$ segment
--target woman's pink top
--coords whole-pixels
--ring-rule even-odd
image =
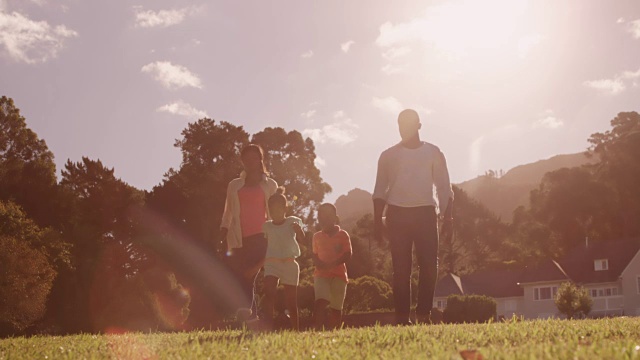
[[[238,192],[240,207],[240,223],[243,238],[261,233],[263,232],[262,227],[267,220],[265,198],[265,194],[260,186],[250,186],[252,187],[243,186]]]

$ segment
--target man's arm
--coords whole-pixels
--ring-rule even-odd
[[[373,216],[374,226],[374,238],[378,243],[382,243],[384,232],[384,225],[382,220],[382,216],[387,203],[386,198],[389,185],[388,170],[382,154],[378,161],[377,173],[376,178],[376,183],[374,188],[373,197],[374,212]]]
[[[384,235],[385,227],[382,218],[383,213],[385,208],[387,204],[384,199],[373,199],[374,207],[374,215],[373,219],[374,223],[374,238],[378,243],[382,243]]]
[[[453,209],[454,193],[451,186],[446,160],[444,154],[440,151],[434,165],[433,171],[434,181],[436,188],[443,224],[441,230],[443,234],[447,234],[453,230]],[[444,212],[442,212],[443,206],[444,208]]]

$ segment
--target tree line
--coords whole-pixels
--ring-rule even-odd
[[[57,179],[53,153],[29,126],[12,99],[0,97],[0,336],[30,332],[67,333],[147,329],[170,330],[186,326],[205,327],[224,318],[229,304],[225,256],[217,237],[228,182],[240,174],[239,150],[250,142],[263,146],[270,176],[287,188],[292,213],[302,218],[309,229],[315,230],[314,211],[331,189],[314,163],[316,158],[314,142],[296,131],[270,127],[251,135],[240,126],[205,118],[187,125],[173,145],[183,154],[180,167],[168,169],[157,186],[149,191],[137,189],[114,175],[114,170],[97,159],[82,157],[78,162],[68,160]],[[512,223],[506,224],[456,187],[454,237],[441,239],[440,272],[452,272],[461,275],[485,268],[529,264],[546,257],[560,255],[587,235],[595,241],[638,235],[639,225],[634,221],[640,214],[640,192],[635,185],[640,178],[639,114],[622,112],[611,122],[612,130],[591,135],[589,152],[601,160],[596,165],[573,169],[564,169],[548,174],[531,196],[531,207],[517,209]],[[348,265],[350,276],[355,279],[349,289],[345,305],[354,312],[393,307],[390,294],[391,260],[385,245],[372,243],[372,218],[366,215],[350,230],[355,254]],[[302,287],[311,284],[312,262],[304,242],[300,262]]]

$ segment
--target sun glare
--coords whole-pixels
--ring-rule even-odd
[[[449,55],[462,56],[467,55],[471,52],[481,52],[495,50],[511,42],[517,42],[517,31],[526,9],[527,0],[504,0],[476,1],[469,0],[465,1],[452,1],[429,9],[424,23],[424,38]]]

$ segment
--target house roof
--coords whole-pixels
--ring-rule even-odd
[[[588,283],[597,283],[614,282],[618,280],[624,270],[636,254],[640,249],[640,238],[632,238],[613,241],[604,241],[593,243],[588,246],[582,245],[572,249],[559,261],[562,267],[574,282],[583,284]],[[608,270],[595,271],[594,261],[601,259],[608,259]]]
[[[640,238],[633,238],[613,241],[604,241],[591,244],[587,247],[583,245],[577,247],[568,252],[566,256],[559,261],[548,259],[535,266],[527,267],[523,269],[499,270],[484,270],[460,277],[450,274],[440,279],[436,285],[435,297],[444,297],[451,295],[473,294],[490,296],[496,298],[524,296],[524,290],[521,284],[572,280],[577,283],[584,284],[615,282],[620,276],[640,249]],[[594,261],[600,259],[608,259],[608,270],[595,271]]]
[[[518,269],[512,269],[508,270],[487,270],[481,271],[462,277],[463,288],[466,294],[484,295],[496,298],[523,296],[525,291],[518,284],[519,280],[522,276],[522,270]]]
[[[485,270],[461,277],[451,274],[447,275],[436,283],[435,297],[444,297],[455,294],[456,295],[468,294],[484,295],[498,298],[505,297],[510,297],[523,296],[523,289],[517,285],[518,279],[521,275],[521,270]]]
[[[565,281],[570,280],[570,278],[560,265],[555,260],[547,259],[537,265],[525,268],[518,282],[521,284],[552,281]]]
[[[446,297],[453,294],[458,295],[463,295],[464,293],[462,286],[460,277],[450,273],[444,277],[437,282],[434,295],[436,297]]]

